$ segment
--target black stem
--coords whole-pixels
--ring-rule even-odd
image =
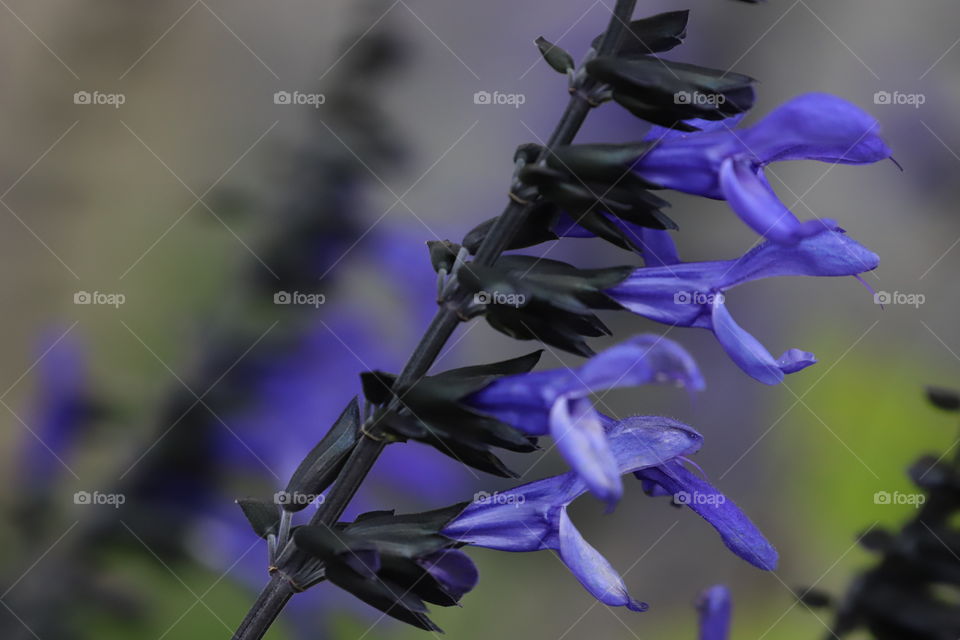
[[[462,310],[470,295],[458,287],[441,305],[417,347],[394,383],[393,391],[398,398],[428,372],[463,317]],[[367,431],[369,437],[363,437],[352,452],[342,472],[329,491],[324,502],[311,519],[311,523],[332,525],[340,517],[373,466],[386,444],[375,431]],[[260,640],[272,624],[295,591],[289,581],[276,572],[254,603],[232,640]],[[474,262],[481,265],[492,265],[504,251],[533,208],[533,203],[521,203],[512,199],[477,249]],[[538,160],[542,163],[555,148],[572,142],[593,106],[586,97],[597,84],[589,76],[573,94]],[[597,50],[599,56],[615,53],[638,0],[617,0],[611,19]],[[371,422],[375,430],[376,416]]]
[[[259,595],[246,616],[237,629],[233,636],[233,640],[241,640],[253,638],[262,638],[295,592],[290,582],[282,576],[275,573]]]

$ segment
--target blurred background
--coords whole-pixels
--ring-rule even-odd
[[[8,638],[227,638],[266,578],[265,546],[246,527],[233,499],[274,493],[359,388],[358,371],[399,368],[433,313],[433,280],[424,241],[454,239],[503,208],[516,144],[546,139],[566,100],[565,81],[541,61],[532,40],[541,35],[580,56],[608,19],[604,0],[446,2],[431,0],[280,0],[60,1],[0,0],[0,250],[5,255],[0,294],[6,301],[0,340],[2,495],[0,627]],[[792,346],[816,352],[821,363],[770,389],[740,373],[709,333],[679,328],[670,334],[696,355],[709,389],[695,398],[667,387],[615,391],[605,400],[620,415],[657,412],[691,423],[707,437],[697,461],[779,547],[782,561],[775,575],[759,572],[728,553],[712,530],[693,514],[647,498],[634,485],[613,515],[586,497],[572,508],[578,527],[622,571],[633,595],[652,605],[644,615],[598,606],[551,553],[511,555],[472,549],[482,579],[461,610],[434,610],[436,620],[452,638],[693,638],[695,593],[714,582],[730,583],[736,600],[735,638],[823,637],[827,618],[796,604],[796,592],[811,584],[839,593],[870,557],[854,545],[859,532],[906,518],[912,506],[875,504],[875,492],[909,491],[904,469],[920,452],[941,454],[956,445],[954,426],[922,401],[924,383],[953,384],[958,371],[960,223],[955,215],[960,135],[953,118],[960,105],[960,43],[954,1],[779,0],[756,6],[724,0],[643,1],[637,15],[690,7],[688,42],[668,55],[673,59],[735,70],[759,78],[759,102],[748,123],[795,94],[824,90],[853,101],[877,116],[901,166],[835,167],[810,162],[776,165],[770,181],[800,218],[833,217],[883,260],[866,282],[906,304],[879,305],[854,279],[780,279],[743,286],[728,298],[737,319],[776,354]],[[435,508],[508,483],[483,477],[418,444],[391,447],[353,508]],[[323,585],[297,597],[271,638],[412,638],[422,635]],[[724,204],[668,193],[684,260],[725,259],[741,255],[756,239]],[[529,351],[477,322],[462,329],[437,366],[489,361]],[[592,114],[580,141],[619,141],[643,137],[643,124],[611,104]],[[590,265],[635,264],[636,257],[594,240],[572,240],[550,249],[550,256]],[[558,455],[510,460],[528,481],[564,470]],[[618,338],[665,327],[619,315],[609,320]],[[478,90],[522,95],[520,105],[475,104]],[[577,362],[547,350],[544,367]]]

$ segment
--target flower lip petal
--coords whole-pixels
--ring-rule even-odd
[[[751,564],[763,570],[773,570],[777,567],[778,557],[776,550],[743,512],[730,500],[708,482],[689,471],[680,462],[672,462],[665,465],[644,470],[637,474],[640,479],[660,485],[665,491],[684,503],[716,529],[724,543],[732,552]]]
[[[583,481],[592,493],[609,504],[615,503],[622,495],[623,489],[617,462],[611,449],[601,421],[588,398],[563,397],[553,405],[550,414],[550,428],[557,447],[561,454]]]
[[[836,222],[828,219],[800,222],[795,216],[780,200],[760,171],[759,167],[749,158],[731,157],[722,162],[719,175],[721,189],[730,206],[739,217],[758,234],[781,244],[793,244],[802,239],[836,227]]]
[[[609,606],[625,606],[634,611],[646,611],[647,605],[631,598],[621,577],[605,558],[583,538],[579,531],[575,528],[564,507],[559,513],[559,546],[557,550],[561,559],[586,589],[598,600]]]
[[[712,324],[715,335],[729,356],[742,370],[755,379],[765,384],[776,385],[783,381],[785,373],[766,348],[753,336],[739,326],[733,319],[723,302],[715,301],[712,310]]]
[[[778,367],[786,374],[795,373],[818,362],[813,353],[800,350],[801,349],[792,348],[785,352],[777,361]]]

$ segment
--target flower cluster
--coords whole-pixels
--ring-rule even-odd
[[[734,502],[709,482],[689,458],[703,446],[703,437],[692,427],[666,417],[639,415],[621,418],[605,414],[597,393],[620,387],[668,383],[699,392],[706,384],[692,357],[676,341],[642,334],[595,354],[588,340],[612,333],[599,314],[626,311],[674,327],[709,329],[737,367],[761,383],[775,384],[817,362],[813,354],[793,347],[777,358],[733,319],[725,296],[739,285],[778,276],[855,277],[878,267],[879,257],[848,236],[833,220],[800,221],[776,196],[764,173],[772,162],[803,159],[863,165],[891,157],[874,118],[838,97],[816,94],[795,98],[751,127],[736,128],[755,101],[752,77],[663,59],[654,55],[679,45],[686,34],[687,12],[672,12],[626,23],[634,2],[619,0],[611,24],[578,67],[571,55],[542,38],[536,42],[550,67],[568,76],[571,99],[566,116],[547,145],[522,145],[517,152],[511,203],[501,216],[477,225],[459,245],[449,241],[430,243],[440,308],[419,348],[401,372],[367,371],[361,375],[365,403],[354,400],[294,473],[286,491],[328,496],[307,525],[292,526],[300,507],[245,500],[242,505],[256,532],[268,540],[273,577],[299,590],[326,579],[395,618],[434,631],[424,603],[453,605],[477,583],[476,570],[459,548],[468,545],[514,552],[553,550],[590,594],[605,604],[643,612],[648,606],[631,596],[618,572],[576,529],[566,507],[589,492],[613,508],[623,496],[623,475],[632,474],[649,496],[671,496],[709,523],[732,552],[761,571],[776,568],[778,552]],[[498,452],[532,453],[542,437],[550,437],[571,471],[432,512],[398,515],[390,511],[365,513],[351,522],[339,518],[382,450],[396,442],[419,441],[472,468],[503,477],[515,477]],[[682,261],[669,232],[678,228],[664,212],[670,204],[656,192],[669,189],[725,201],[760,237],[758,245],[735,260]],[[456,324],[481,316],[496,330],[517,340],[535,340],[588,359],[578,367],[534,371],[541,353],[426,375]],[[501,253],[567,237],[595,237],[640,255],[645,263],[587,269],[535,255]],[[653,126],[645,140],[615,144],[572,144],[582,114],[603,101],[613,101]],[[729,624],[729,597],[723,588],[713,588],[702,599],[703,639],[724,638]],[[258,621],[254,610],[242,630]]]
[[[603,603],[612,606],[625,606],[634,611],[644,611],[647,605],[631,598],[620,576],[595,548],[585,541],[570,519],[566,506],[587,491],[586,483],[574,472],[530,483],[500,494],[502,500],[473,502],[441,532],[453,539],[472,545],[507,551],[554,550],[588,591]],[[679,497],[714,527],[732,551],[761,569],[774,569],[777,561],[776,551],[737,506],[707,482],[688,471],[683,463],[684,457],[697,451],[702,443],[702,436],[690,427],[669,418],[639,416],[617,421],[605,419],[605,435],[620,474],[633,473],[655,492],[667,492]],[[683,495],[710,498],[685,501]]]

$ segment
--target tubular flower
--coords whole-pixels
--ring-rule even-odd
[[[569,472],[491,495],[481,495],[443,529],[442,534],[466,544],[506,551],[523,552],[549,549],[555,551],[583,586],[597,599],[610,606],[625,606],[634,611],[643,611],[648,607],[630,596],[622,579],[605,558],[585,540],[573,524],[567,512],[567,506],[589,489],[577,473]],[[690,427],[669,418],[638,416],[618,421],[606,420],[609,445],[621,474],[679,464],[678,459],[699,450],[703,437]],[[776,552],[749,520],[737,507],[704,481],[698,480],[694,487],[720,497],[712,502],[723,503],[722,514],[702,513],[725,538],[738,537],[750,546],[730,547],[734,552],[755,565],[768,569],[776,565]]]
[[[778,198],[764,174],[764,167],[778,161],[810,159],[837,164],[867,164],[890,158],[891,152],[880,136],[878,122],[863,110],[836,96],[814,93],[800,96],[779,107],[753,126],[735,130],[727,127],[683,135],[673,134],[661,136],[658,143],[634,164],[633,170],[646,180],[666,188],[715,199],[726,200],[737,215],[758,234],[779,243],[790,244],[837,225],[833,220],[815,220],[800,222]]]
[[[654,335],[640,335],[598,354],[576,369],[560,369],[502,377],[468,397],[465,402],[475,409],[509,423],[526,434],[536,436],[549,434],[554,438],[560,452],[591,491],[607,503],[615,502],[622,494],[621,474],[603,426],[602,416],[595,410],[589,396],[593,393],[612,388],[643,385],[658,382],[671,382],[695,390],[704,389],[704,381],[692,357],[676,342]]]
[[[760,342],[736,323],[725,305],[725,292],[745,282],[776,276],[850,276],[872,270],[878,266],[879,258],[839,229],[823,231],[791,245],[782,245],[771,242],[762,243],[736,260],[676,264],[637,270],[620,284],[605,292],[633,313],[670,325],[711,329],[734,362],[750,376],[766,384],[779,384],[786,374],[795,372],[817,362],[813,354],[792,348],[775,360]]]
[[[731,622],[732,606],[730,593],[728,587],[721,585],[716,585],[705,590],[701,593],[697,603],[697,607],[699,614],[699,640],[728,640]]]

